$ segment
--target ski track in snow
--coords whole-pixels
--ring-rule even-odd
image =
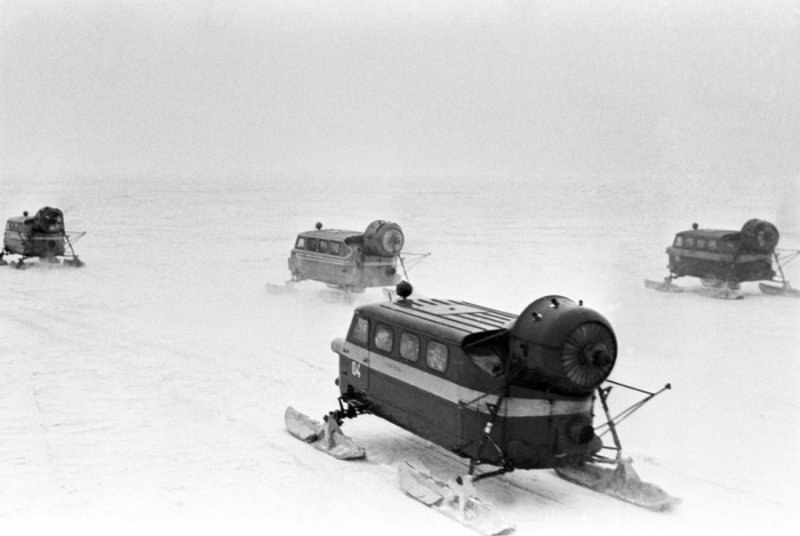
[[[377,288],[354,296],[350,304],[325,286],[306,281],[283,293],[267,292],[265,283],[281,284],[289,276],[285,263],[296,233],[322,220],[329,227],[361,229],[374,219],[389,219],[403,226],[408,251],[433,253],[410,273],[419,293],[474,302],[516,313],[541,295],[560,294],[584,301],[610,319],[620,342],[620,358],[612,378],[648,389],[674,385],[620,427],[624,448],[641,476],[684,500],[672,513],[652,513],[564,482],[549,471],[520,471],[478,483],[479,492],[522,535],[554,530],[569,535],[612,526],[615,534],[660,533],[711,528],[733,534],[769,527],[772,533],[788,532],[798,522],[800,369],[798,362],[800,301],[764,296],[747,284],[745,300],[734,302],[644,290],[641,280],[665,276],[665,246],[693,221],[734,228],[754,216],[774,221],[782,232],[781,247],[800,247],[800,224],[785,207],[787,193],[756,182],[752,192],[731,191],[715,205],[686,203],[687,195],[721,195],[712,185],[672,182],[668,191],[652,192],[637,181],[509,182],[492,189],[450,179],[405,185],[373,181],[342,183],[335,205],[304,181],[141,182],[78,178],[70,186],[48,181],[0,184],[0,207],[5,217],[46,205],[66,207],[67,229],[89,231],[75,248],[87,266],[78,270],[33,265],[27,270],[0,269],[3,303],[0,312],[0,527],[103,532],[233,531],[237,533],[351,534],[460,534],[472,533],[401,494],[394,470],[403,459],[418,459],[443,479],[465,470],[468,462],[370,415],[345,423],[344,431],[368,450],[366,462],[339,462],[291,438],[283,428],[283,411],[288,404],[316,418],[336,407],[336,359],[329,341],[345,334],[353,307],[384,298]],[[630,395],[615,389],[611,405],[624,408]],[[790,264],[786,276],[800,284],[800,267]]]

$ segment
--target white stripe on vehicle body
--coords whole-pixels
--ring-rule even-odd
[[[341,355],[369,368],[370,372],[381,374],[406,383],[455,404],[460,404],[483,413],[489,413],[487,404],[496,404],[500,396],[457,385],[448,379],[419,369],[348,342],[341,342]],[[593,397],[588,397],[575,400],[550,400],[531,398],[509,397],[504,399],[500,412],[504,417],[540,417],[554,415],[566,415],[590,412],[593,406]]]

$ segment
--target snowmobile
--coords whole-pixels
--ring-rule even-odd
[[[333,339],[332,348],[339,358],[338,407],[317,422],[289,406],[284,414],[287,431],[321,451],[341,459],[364,459],[366,452],[340,430],[344,420],[367,414],[378,416],[469,460],[467,474],[449,482],[438,479],[424,468],[404,463],[399,470],[400,485],[407,495],[485,534],[500,534],[512,527],[491,516],[491,506],[466,491],[464,486],[519,469],[553,469],[566,480],[652,510],[669,509],[678,501],[659,487],[641,480],[624,457],[616,425],[647,401],[668,388],[646,393],[648,397],[612,418],[607,401],[613,386],[630,387],[608,379],[617,359],[617,341],[612,327],[601,314],[562,296],[546,296],[532,302],[519,316],[462,301],[413,297],[411,285],[401,281],[392,300],[356,307],[346,338]],[[595,401],[600,401],[607,423],[593,427]],[[600,436],[610,432],[614,445],[606,445]],[[616,455],[606,456],[603,449],[611,449]]]
[[[45,206],[38,211],[31,217],[26,210],[22,216],[13,217],[8,219],[5,228],[3,249],[0,253],[0,265],[6,265],[10,263],[4,259],[5,255],[15,255],[19,258],[10,264],[17,268],[24,268],[28,266],[24,261],[30,258],[38,258],[41,263],[52,265],[62,263],[67,266],[80,267],[84,264],[75,253],[73,246],[86,232],[69,232],[65,230],[63,213],[60,209]]]
[[[796,297],[800,297],[800,290],[792,288],[783,271],[784,266],[800,254],[800,250],[778,249],[779,233],[775,225],[765,220],[751,219],[744,224],[740,231],[732,230],[700,229],[697,223],[692,224],[692,229],[677,233],[671,246],[666,248],[669,274],[662,282],[645,279],[645,287],[670,292],[681,292],[687,289],[674,284],[672,280],[686,276],[699,278],[702,284],[701,293],[715,298],[732,299],[743,299],[741,283],[751,281],[768,281],[759,283],[759,288],[764,294]]]

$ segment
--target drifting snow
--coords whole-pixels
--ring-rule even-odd
[[[745,299],[733,302],[646,290],[641,280],[666,276],[666,247],[675,232],[698,220],[702,226],[736,228],[755,216],[774,222],[782,233],[781,247],[800,247],[797,195],[790,182],[764,180],[722,187],[699,180],[424,180],[414,181],[212,180],[117,180],[5,181],[0,186],[0,217],[48,205],[63,208],[68,229],[89,231],[76,248],[87,266],[77,269],[34,266],[27,270],[0,269],[0,313],[0,526],[37,530],[155,533],[172,531],[313,534],[466,534],[470,532],[407,498],[398,490],[396,468],[403,459],[418,459],[443,478],[465,470],[465,461],[372,416],[345,423],[345,431],[369,452],[366,461],[340,462],[290,437],[282,423],[288,404],[316,417],[335,407],[336,359],[329,342],[346,331],[353,306],[384,298],[373,288],[348,303],[322,285],[306,281],[284,295],[267,293],[264,283],[287,280],[286,259],[296,234],[319,221],[330,227],[360,229],[376,218],[401,223],[408,251],[434,253],[409,274],[421,294],[472,301],[516,313],[539,296],[554,293],[582,300],[612,321],[621,347],[613,379],[653,390],[670,381],[674,387],[621,426],[622,439],[638,473],[684,501],[673,513],[652,513],[566,483],[547,471],[522,471],[478,483],[479,493],[522,534],[579,534],[608,529],[616,535],[710,529],[736,534],[757,528],[789,532],[798,520],[800,473],[799,392],[800,300],[760,295],[755,284],[744,284]],[[622,410],[630,396],[615,389],[610,401]],[[800,265],[789,265],[786,276],[800,286]]]

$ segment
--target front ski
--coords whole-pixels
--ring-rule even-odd
[[[289,280],[282,284],[278,284],[269,282],[265,283],[265,288],[268,293],[278,295],[287,294],[291,292],[294,288],[295,280]]]
[[[338,459],[348,460],[365,458],[366,454],[365,450],[342,432],[335,418],[329,416],[324,423],[314,420],[291,407],[287,407],[285,414],[285,425],[290,434],[299,439],[310,444],[315,448]]]
[[[655,511],[661,511],[668,510],[680,500],[670,495],[657,485],[642,481],[632,467],[630,458],[623,458],[614,469],[600,466],[595,463],[587,463],[580,465],[555,468],[557,475],[566,480],[621,500]]]
[[[665,292],[683,292],[683,288],[676,285],[674,285],[668,278],[662,281],[657,281],[646,279],[644,281],[645,287],[648,288]]]
[[[466,477],[462,477],[452,482],[445,482],[433,477],[424,466],[416,467],[408,462],[402,462],[398,468],[399,483],[402,490],[409,496],[444,515],[485,536],[490,536],[510,534],[515,527],[496,517],[487,503],[483,502],[474,495],[474,490],[469,482],[465,482]]]

